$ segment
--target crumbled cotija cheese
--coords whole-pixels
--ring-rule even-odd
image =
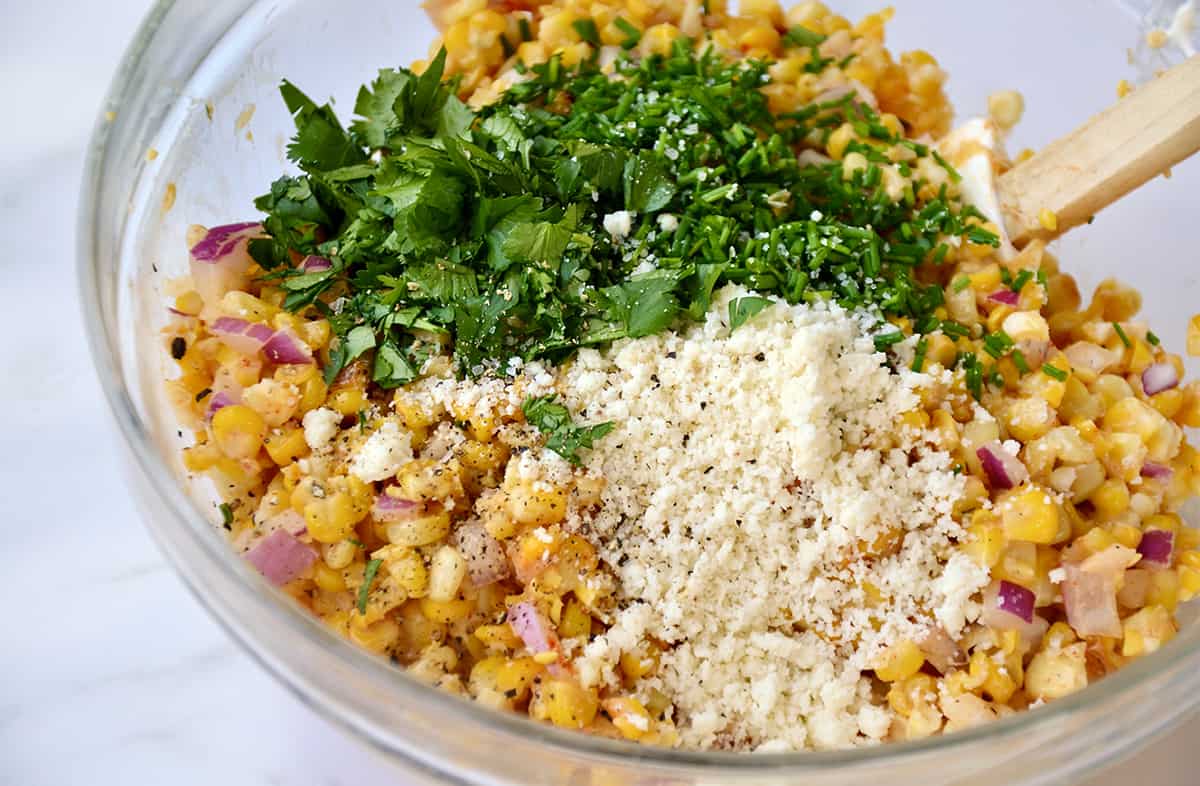
[[[404,427],[394,420],[385,420],[376,431],[372,433],[351,459],[349,472],[365,482],[385,480],[394,475],[406,463],[413,459],[412,436]]]
[[[730,288],[720,293],[706,321],[684,335],[669,333],[618,343],[604,353],[585,349],[559,378],[564,402],[586,422],[612,421],[616,426],[589,455],[586,468],[607,478],[602,507],[586,531],[620,579],[621,606],[611,629],[588,646],[578,664],[585,682],[615,681],[614,663],[648,635],[671,644],[652,683],[674,700],[685,745],[777,749],[838,748],[881,738],[889,730],[889,711],[874,702],[864,670],[873,667],[883,647],[901,637],[916,638],[931,612],[952,635],[977,614],[968,599],[986,583],[986,574],[965,557],[955,556],[951,541],[965,534],[950,514],[965,482],[951,471],[951,458],[912,435],[896,435],[898,416],[919,406],[918,387],[933,381],[928,375],[886,368],[859,316],[833,306],[772,306],[730,335],[727,303],[743,291]],[[906,533],[896,551],[882,558],[862,559],[865,546],[898,529]],[[869,581],[886,599],[873,609],[861,587]]]

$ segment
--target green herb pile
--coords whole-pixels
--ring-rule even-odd
[[[919,157],[937,153],[895,136],[853,94],[777,117],[760,88],[768,81],[767,64],[755,61],[728,62],[681,39],[670,56],[619,61],[611,78],[593,60],[568,70],[556,58],[532,69],[494,105],[474,112],[455,96],[455,80],[443,81],[444,51],[420,77],[407,70],[385,70],[358,94],[351,126],[343,127],[329,105],[319,106],[288,82],[280,88],[298,128],[287,152],[304,173],[280,178],[257,202],[270,238],[252,242],[251,252],[287,292],[287,309],[314,307],[329,315],[336,334],[327,377],[358,357],[371,357],[373,381],[387,389],[413,380],[428,353],[451,348],[463,374],[475,375],[515,357],[561,361],[582,346],[651,334],[705,315],[714,289],[730,281],[793,303],[825,298],[887,316],[910,317],[917,333],[949,326],[933,316],[944,295],[939,283],[915,275],[917,265],[940,263],[951,235],[994,245],[995,237],[965,222],[973,212],[945,195],[919,204],[911,188],[896,202],[881,184],[882,151],[860,140],[851,143],[871,164],[846,180],[840,163],[800,156],[802,145],[821,144],[841,123],[852,122],[859,139],[906,145]],[[729,317],[734,328],[767,304],[760,296],[733,301]],[[328,257],[331,269],[304,274],[293,267],[295,254]],[[604,219],[624,210],[631,214],[630,233],[609,233]],[[790,47],[816,47],[821,37],[799,28],[787,37]],[[887,331],[876,340],[882,350],[903,336]],[[813,54],[810,70],[835,67]],[[599,437],[566,433],[573,440]]]

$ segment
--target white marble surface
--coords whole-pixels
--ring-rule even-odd
[[[169,569],[137,519],[118,469],[113,433],[84,347],[73,278],[76,195],[86,134],[117,58],[149,1],[0,2],[0,94],[7,105],[0,126],[0,235],[10,240],[0,260],[5,306],[0,312],[0,476],[4,499],[3,594],[6,610],[0,633],[0,786],[28,786],[172,784],[176,786],[304,786],[320,784],[404,783],[404,779],[298,702],[239,651],[195,603]],[[1196,784],[1200,747],[1188,744],[1200,731],[1198,721],[1096,781],[1093,786],[1141,782],[1163,786]]]

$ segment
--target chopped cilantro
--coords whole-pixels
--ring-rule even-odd
[[[365,614],[369,596],[370,588],[382,563],[382,559],[370,559],[365,566],[363,582],[359,590],[357,598],[357,608],[360,614]]]
[[[602,438],[612,430],[613,424],[609,422],[588,426],[575,426],[566,407],[556,402],[554,395],[527,399],[524,403],[522,409],[528,421],[536,427],[547,439],[545,446],[576,466],[582,462],[577,452],[581,449],[590,449],[596,441]]]
[[[745,296],[729,301],[729,310],[730,330],[735,330],[761,311],[773,303],[770,299],[754,296]]]
[[[871,312],[880,320],[903,316],[927,332],[938,327],[943,287],[916,269],[945,259],[947,236],[997,246],[997,236],[967,221],[978,213],[945,195],[916,199],[922,181],[898,201],[886,194],[877,162],[847,180],[839,164],[802,161],[802,146],[849,122],[859,136],[855,149],[876,156],[874,143],[904,144],[919,157],[938,154],[924,145],[898,138],[853,94],[776,116],[761,88],[770,81],[767,64],[752,59],[732,63],[678,42],[667,56],[619,56],[612,80],[592,57],[568,68],[559,57],[523,70],[526,77],[489,106],[474,111],[458,98],[456,79],[445,80],[445,51],[440,52],[420,76],[406,69],[383,69],[356,97],[353,122],[344,127],[328,104],[318,105],[288,81],[280,89],[297,127],[287,151],[302,173],[279,178],[257,201],[269,237],[252,241],[249,252],[285,293],[284,308],[328,317],[335,333],[324,372],[327,384],[356,359],[367,363],[374,384],[393,389],[416,379],[429,356],[451,348],[460,374],[476,375],[516,357],[560,362],[582,347],[654,333],[705,316],[716,288],[733,283],[792,304],[822,299]],[[805,70],[819,72],[833,63],[814,52],[824,37],[795,27],[787,35],[787,46],[814,48]],[[333,263],[326,271],[306,273],[292,269],[295,256],[320,255]],[[632,213],[630,234],[609,234],[605,219],[620,211]],[[754,314],[756,300],[742,297],[730,320],[738,325]],[[574,22],[583,41],[600,40],[594,20]],[[634,46],[642,33],[619,17],[613,23]],[[947,336],[966,335],[961,325],[939,321]],[[663,215],[671,216],[672,231],[657,231]]]

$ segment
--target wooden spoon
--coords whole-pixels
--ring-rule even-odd
[[[1200,55],[1196,55],[1142,86],[1080,127],[997,178],[997,189],[1007,231],[1015,245],[1020,246],[1032,239],[1049,240],[1086,221],[1132,190],[1200,150]],[[1045,229],[1039,217],[1044,208],[1056,215],[1055,229]]]

